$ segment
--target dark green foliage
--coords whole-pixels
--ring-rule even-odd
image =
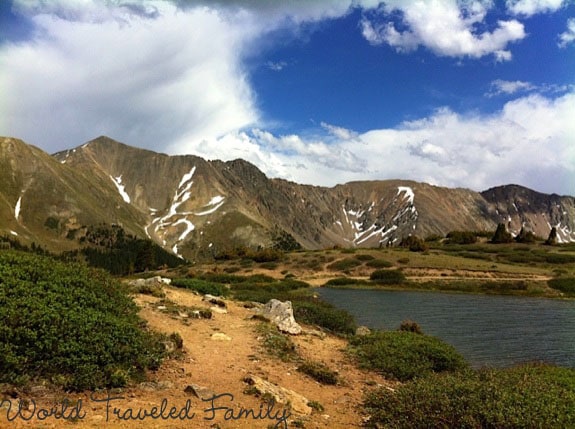
[[[406,282],[406,278],[402,271],[398,270],[377,270],[372,272],[369,279],[379,284],[383,284],[387,285],[394,284],[401,284]]]
[[[255,274],[247,276],[237,275],[232,274],[212,273],[206,273],[199,276],[201,279],[216,283],[226,284],[249,283],[271,283],[276,281],[274,278],[263,274]]]
[[[126,275],[138,272],[157,269],[162,266],[175,267],[182,265],[185,261],[170,253],[148,239],[140,239],[126,233],[119,225],[99,225],[97,226],[88,226],[86,235],[79,241],[87,246],[77,251],[67,252],[62,255],[62,259],[71,260],[76,259],[81,255],[90,266],[104,269],[114,275]]]
[[[178,278],[172,280],[171,285],[176,287],[183,288],[195,291],[203,295],[210,294],[216,296],[225,296],[229,294],[229,289],[224,286],[224,285],[207,281],[206,280],[191,278]]]
[[[501,223],[499,223],[495,232],[492,238],[491,239],[491,243],[499,244],[502,243],[509,243],[513,241],[513,239],[511,235],[506,229],[505,224]]]
[[[421,327],[417,322],[410,320],[406,320],[402,321],[399,327],[399,331],[403,331],[410,332],[418,334],[423,334],[423,331]]]
[[[359,261],[371,261],[375,259],[375,257],[371,255],[367,254],[359,254],[354,257]]]
[[[343,258],[345,259],[338,260],[328,265],[327,267],[329,270],[338,271],[343,271],[351,269],[356,267],[363,264],[362,263],[362,262],[355,258]]]
[[[261,322],[257,329],[262,339],[263,345],[268,353],[279,358],[284,361],[292,361],[298,358],[296,347],[292,340],[288,336],[281,334],[275,326],[267,322]]]
[[[386,260],[382,259],[373,259],[375,260],[367,261],[365,265],[372,268],[389,268],[393,266],[394,265],[390,262]]]
[[[355,336],[350,339],[350,350],[357,358],[361,366],[379,372],[383,375],[402,381],[407,381],[419,377],[423,377],[434,372],[457,371],[467,366],[462,356],[451,346],[434,337],[405,331],[385,332],[378,331],[365,336]]]
[[[338,382],[338,373],[332,370],[325,365],[319,362],[306,361],[299,365],[297,369],[301,372],[309,376],[315,380],[322,384],[329,385],[336,385]]]
[[[51,216],[47,218],[44,224],[45,227],[52,230],[58,230],[59,228],[59,220],[56,218]]]
[[[423,239],[414,235],[409,236],[402,239],[399,245],[401,247],[407,248],[411,251],[416,252],[422,252],[428,250],[428,246]]]
[[[515,237],[515,241],[519,243],[533,243],[537,241],[537,238],[533,232],[525,230],[526,229],[522,227],[519,234]]]
[[[575,295],[575,278],[571,277],[566,277],[564,278],[557,278],[549,280],[548,283],[549,287],[560,291],[565,293],[569,295]]]
[[[93,270],[79,264],[66,264],[47,257],[9,251],[0,253],[0,369],[0,382],[17,383],[25,378],[55,380],[66,389],[78,390],[105,387],[117,387],[124,384],[130,377],[141,376],[147,368],[158,368],[164,353],[159,338],[143,331],[137,314],[138,308],[129,297],[127,289],[102,271]]]
[[[550,231],[549,235],[546,241],[545,242],[546,245],[556,245],[557,243],[557,231],[556,227],[552,227]]]
[[[291,251],[300,250],[302,247],[295,239],[291,234],[284,230],[276,226],[272,232],[272,247],[277,250],[288,252]]]
[[[269,248],[265,248],[254,251],[249,252],[247,256],[254,261],[259,263],[266,262],[273,262],[280,261],[284,255],[282,251],[275,249]]]
[[[294,315],[295,319],[304,323],[312,325],[316,325],[334,333],[343,334],[354,334],[357,326],[353,316],[344,310],[339,309],[329,303],[312,298],[302,298],[292,299],[292,303],[294,308]]]
[[[366,397],[364,405],[367,413],[371,416],[370,425],[389,428],[497,428],[505,429],[526,428],[541,428],[558,429],[575,427],[575,370],[571,369],[537,365],[529,365],[508,369],[487,369],[475,372],[469,371],[454,373],[434,374],[400,386],[394,393],[382,387],[369,393]]]
[[[450,231],[446,236],[448,244],[472,244],[477,242],[477,236],[475,232],[469,231]]]
[[[324,285],[325,287],[329,287],[348,286],[367,285],[371,284],[368,281],[364,280],[360,280],[351,278],[343,277],[339,277],[337,278],[331,279],[327,281]]]

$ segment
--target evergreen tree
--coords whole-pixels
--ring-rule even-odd
[[[545,242],[546,245],[553,245],[557,244],[557,232],[556,227],[552,227],[548,237],[546,241]]]
[[[536,236],[531,231],[527,231],[522,227],[519,234],[515,237],[515,241],[519,243],[532,243],[536,241]]]
[[[510,233],[507,231],[504,223],[499,223],[495,232],[491,240],[492,243],[508,243],[512,241],[513,239]]]

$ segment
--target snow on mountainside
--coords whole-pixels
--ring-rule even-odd
[[[16,139],[0,138],[0,233],[17,233],[21,239],[67,248],[75,244],[65,238],[86,224],[119,223],[131,233],[150,238],[181,257],[192,258],[202,254],[210,255],[235,246],[268,246],[272,244],[274,231],[284,231],[306,248],[320,248],[334,245],[368,247],[393,245],[411,233],[423,237],[433,234],[444,235],[451,230],[494,230],[498,222],[504,222],[515,235],[524,227],[545,238],[553,225],[557,228],[559,242],[575,241],[575,198],[543,194],[515,185],[502,186],[479,193],[465,189],[450,189],[404,180],[353,182],[328,188],[298,184],[279,179],[270,179],[247,161],[208,161],[195,156],[170,156],[128,146],[102,136],[76,148],[50,156]]]

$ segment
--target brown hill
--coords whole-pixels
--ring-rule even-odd
[[[543,194],[515,185],[498,187],[480,193],[465,189],[452,189],[403,180],[352,182],[331,188],[302,185],[279,179],[270,179],[247,161],[208,161],[192,155],[170,156],[124,145],[106,137],[100,137],[79,147],[50,156],[20,140],[8,138],[0,138],[0,231],[17,234],[26,240],[33,240],[53,248],[70,248],[75,244],[65,237],[86,225],[104,222],[121,224],[130,232],[142,237],[147,236],[181,256],[192,259],[204,254],[213,254],[238,246],[271,246],[277,237],[292,237],[305,248],[321,248],[335,245],[369,247],[391,245],[412,234],[424,237],[433,234],[443,235],[452,230],[494,230],[498,223],[505,222],[512,233],[518,233],[522,226],[543,237],[547,236],[552,226],[557,226],[560,241],[575,241],[575,198]]]

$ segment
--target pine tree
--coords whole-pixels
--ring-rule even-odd
[[[512,241],[513,239],[511,235],[506,229],[505,224],[501,223],[499,223],[495,232],[491,240],[492,243],[508,243]]]
[[[546,245],[553,245],[557,244],[557,232],[556,227],[552,227],[548,237],[546,241],[545,242]]]

